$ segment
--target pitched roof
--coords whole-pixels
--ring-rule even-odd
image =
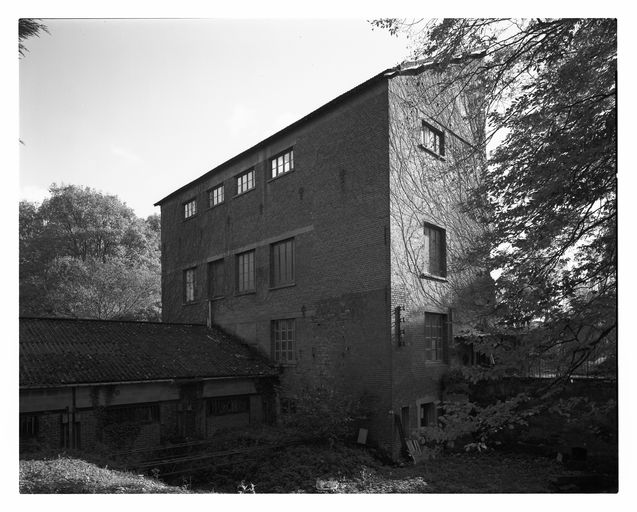
[[[175,324],[143,322],[42,318],[20,318],[20,387],[51,387],[73,384],[201,378],[256,376],[276,375],[276,369],[254,349],[217,329],[195,324]]]
[[[332,108],[366,90],[377,83],[398,75],[416,75],[428,69],[438,68],[439,63],[428,60],[416,60],[414,61],[406,61],[393,67],[384,70],[362,83],[340,95],[301,118],[224,162],[169,194],[155,203],[154,207],[160,205],[181,192],[186,190],[194,185],[203,181],[216,173],[238,161],[253,152],[259,150],[277,138],[291,132],[299,127],[323,114]],[[486,52],[478,51],[466,55],[452,58],[449,62],[454,64],[466,60],[482,58]]]

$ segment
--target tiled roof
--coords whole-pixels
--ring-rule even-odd
[[[52,387],[71,384],[218,377],[263,376],[276,374],[274,367],[254,349],[215,328],[211,329],[203,325],[141,322],[63,319],[20,318],[20,387]]]

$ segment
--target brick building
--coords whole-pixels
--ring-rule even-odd
[[[158,201],[161,208],[163,320],[169,322],[212,322],[256,347],[280,367],[282,386],[327,385],[368,396],[374,405],[368,422],[369,440],[396,455],[400,447],[399,432],[410,433],[435,421],[437,404],[442,396],[441,377],[449,366],[449,343],[455,331],[471,323],[457,295],[476,273],[456,266],[456,260],[474,227],[457,208],[460,196],[475,181],[477,164],[469,113],[471,95],[443,85],[436,66],[415,61],[386,70]]]
[[[209,438],[217,431],[262,422],[268,419],[274,406],[273,383],[277,372],[264,357],[232,337],[203,325],[116,321],[21,318],[20,323],[20,442],[23,449],[32,444],[38,446],[90,449],[100,443],[118,451],[153,447],[167,441]]]

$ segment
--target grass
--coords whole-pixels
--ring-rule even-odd
[[[128,494],[143,493],[183,493],[188,491],[181,488],[167,485],[159,481],[145,476],[98,467],[94,464],[76,458],[64,457],[40,460],[34,459],[20,461],[19,487],[20,493],[45,494],[62,494],[75,493],[79,494],[108,493],[124,493]]]
[[[366,450],[351,446],[302,445],[289,447],[273,455],[251,460],[235,461],[214,471],[203,471],[190,477],[176,479],[177,485],[168,485],[158,480],[144,476],[100,467],[94,464],[68,456],[20,461],[20,493],[158,493],[217,492],[232,493],[243,492],[270,493],[538,493],[560,492],[613,492],[613,479],[616,487],[616,476],[609,478],[591,469],[600,466],[594,461],[589,461],[589,468],[583,471],[571,471],[552,459],[532,455],[494,451],[479,453],[452,453],[415,465],[392,466],[382,464]],[[587,491],[577,486],[577,480],[593,479],[597,486]],[[555,487],[555,481],[565,482],[566,487]],[[569,491],[565,489],[570,485],[575,486]]]

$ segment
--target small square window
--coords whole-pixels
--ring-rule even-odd
[[[211,208],[220,204],[224,203],[224,185],[222,184],[211,189],[208,193],[209,207]]]
[[[191,302],[195,301],[195,282],[196,268],[191,268],[184,271],[184,298],[185,302]]]
[[[281,363],[287,363],[296,361],[295,350],[295,319],[283,319],[272,321],[272,353],[274,361]]]
[[[294,283],[294,238],[271,244],[270,258],[271,280],[271,286],[276,287]]]
[[[434,225],[424,224],[424,271],[428,274],[433,276],[446,277],[446,233],[444,229],[433,226]]]
[[[237,187],[237,195],[242,194],[254,188],[255,188],[255,173],[254,168],[236,177]]]
[[[294,164],[293,149],[290,149],[272,158],[271,161],[271,178],[274,178],[280,175],[294,170]]]
[[[433,153],[439,156],[445,156],[445,143],[444,132],[441,131],[428,124],[423,121],[421,131],[421,143],[424,148]]]
[[[197,204],[196,199],[193,199],[183,204],[184,212],[184,219],[187,219],[192,217],[196,215],[197,211]]]
[[[255,251],[253,250],[236,255],[236,273],[237,293],[255,291]]]

